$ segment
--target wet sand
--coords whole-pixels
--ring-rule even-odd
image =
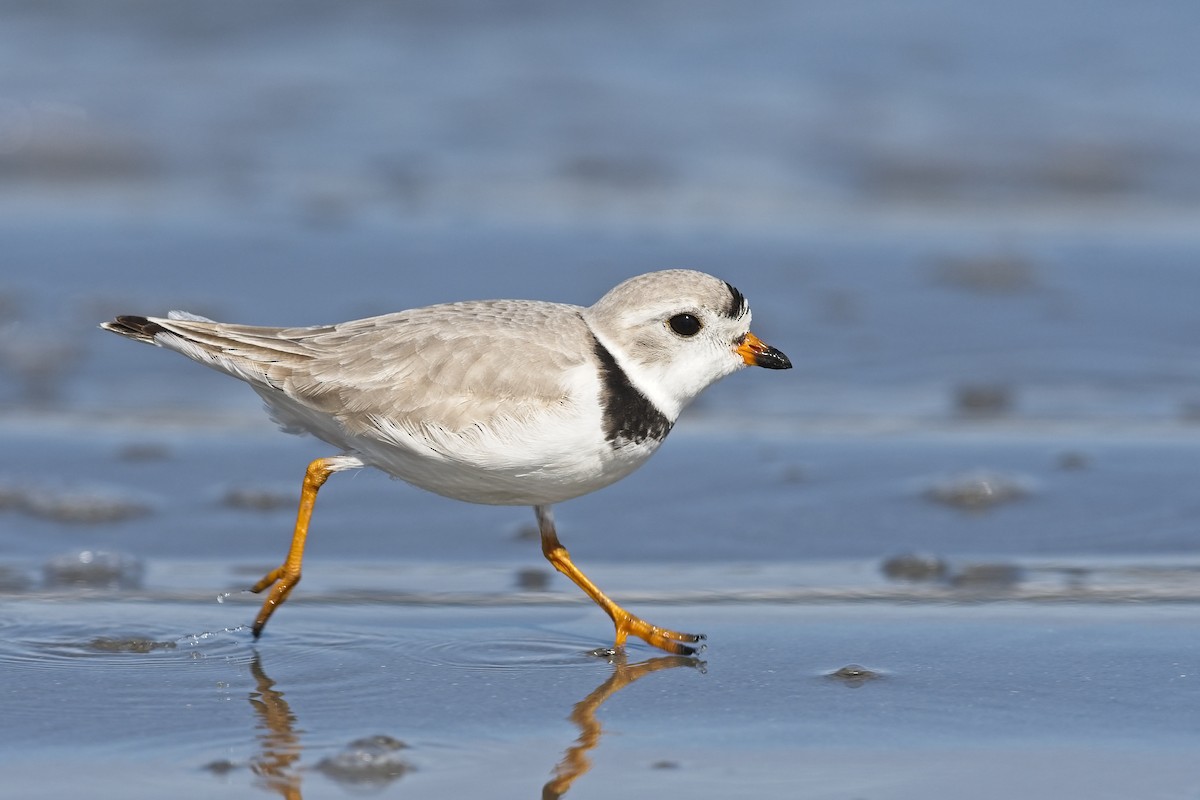
[[[285,549],[291,506],[229,496],[225,465],[253,461],[259,485],[291,498],[283,480],[310,442],[259,428],[199,435],[110,425],[104,430],[4,433],[5,450],[28,460],[27,485],[36,487],[41,461],[60,464],[57,480],[37,489],[79,516],[83,508],[113,509],[136,498],[143,510],[128,519],[65,521],[50,499],[26,508],[11,499],[2,520],[6,553],[0,591],[0,664],[10,678],[4,701],[5,786],[18,797],[57,797],[87,781],[91,797],[253,795],[332,797],[367,791],[411,797],[648,796],[680,792],[708,799],[741,795],[910,798],[968,793],[980,797],[1169,797],[1195,786],[1193,704],[1198,699],[1200,562],[1147,535],[1131,555],[1127,531],[1150,512],[1128,498],[1139,491],[1181,498],[1188,480],[1191,447],[1143,436],[1087,445],[1088,467],[1065,470],[1055,454],[1080,450],[1076,436],[1000,437],[930,435],[733,437],[684,428],[645,477],[564,506],[562,536],[595,580],[655,623],[708,633],[708,648],[696,659],[663,656],[636,642],[619,658],[593,652],[609,643],[609,620],[543,564],[521,509],[476,508],[427,495],[367,474],[328,486],[318,510],[304,582],[256,644],[247,630],[259,601],[245,590]],[[982,447],[995,474],[1022,464],[1029,494],[966,508],[895,470],[975,462]],[[1126,515],[1085,515],[1070,538],[1069,513],[1121,492]],[[854,463],[853,504],[834,478]],[[732,474],[770,476],[747,490],[727,480]],[[66,491],[99,473],[108,483],[87,493]],[[804,454],[805,481],[783,467]],[[876,531],[867,549],[855,531]]]
[[[1158,604],[1117,608],[1078,604],[1050,608],[1036,604],[909,605],[652,604],[641,609],[653,618],[708,631],[713,645],[702,659],[659,656],[634,646],[621,660],[590,655],[602,615],[581,609],[465,608],[296,602],[287,620],[254,645],[245,629],[177,636],[179,617],[217,623],[228,611],[197,603],[147,603],[93,598],[86,602],[22,602],[22,621],[4,625],[6,791],[22,797],[62,797],[86,775],[91,797],[248,796],[253,788],[287,797],[334,797],[371,789],[411,797],[529,797],[687,794],[705,798],[756,795],[907,798],[963,794],[988,798],[1065,794],[1106,798],[1183,795],[1195,784],[1193,704],[1200,698],[1194,607]],[[847,679],[830,674],[854,664],[872,676]]]

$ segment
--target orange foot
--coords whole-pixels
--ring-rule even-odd
[[[290,574],[284,565],[268,573],[252,587],[251,591],[259,593],[268,588],[272,587],[263,604],[252,628],[253,635],[255,639],[259,638],[269,618],[274,612],[287,598],[300,580],[301,575],[299,571]]]
[[[690,645],[704,642],[708,638],[703,634],[691,634],[658,627],[650,624],[644,620],[629,613],[614,603],[611,611],[606,608],[613,616],[616,632],[614,650],[622,650],[627,636],[632,635],[643,640],[652,646],[673,654],[687,656],[696,654],[706,648],[702,643],[698,648]]]

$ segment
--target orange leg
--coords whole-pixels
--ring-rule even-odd
[[[287,598],[300,580],[303,555],[310,520],[318,491],[331,474],[350,465],[346,459],[323,458],[315,460],[309,464],[304,478],[298,512],[291,545],[287,557],[281,566],[269,572],[250,589],[257,594],[272,586],[252,627],[254,638],[258,638],[271,615]]]
[[[622,650],[628,635],[633,635],[662,650],[679,655],[692,655],[699,649],[684,643],[703,642],[707,638],[702,634],[688,634],[654,626],[628,612],[604,594],[572,561],[568,552],[558,540],[551,511],[549,506],[536,506],[534,510],[537,516],[544,555],[557,570],[569,578],[612,618],[615,626],[614,650]]]

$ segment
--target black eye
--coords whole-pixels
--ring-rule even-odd
[[[677,334],[681,336],[688,337],[694,336],[700,331],[702,326],[700,321],[694,315],[686,313],[682,313],[671,317],[668,321],[670,328]]]

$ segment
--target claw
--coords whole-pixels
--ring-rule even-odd
[[[287,598],[300,580],[300,573],[290,574],[284,565],[268,573],[251,588],[252,592],[259,593],[271,586],[271,591],[267,596],[252,627],[253,636],[255,640],[259,639],[268,620],[274,612]]]
[[[613,604],[620,613],[614,615],[614,623],[616,627],[616,648],[622,648],[628,635],[632,635],[643,640],[652,646],[673,654],[686,656],[693,655],[703,650],[705,646],[693,647],[688,643],[704,642],[708,638],[703,634],[690,634],[662,628],[653,625],[640,618],[629,614]]]

